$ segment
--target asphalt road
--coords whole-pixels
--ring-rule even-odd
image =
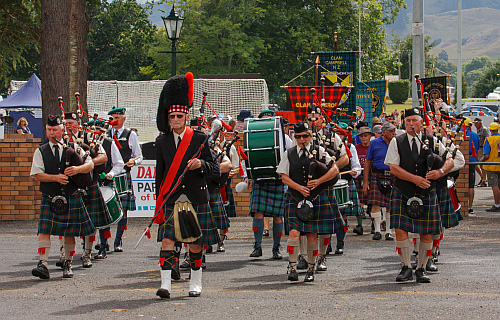
[[[317,274],[314,283],[289,283],[286,279],[287,260],[271,260],[272,238],[264,238],[264,257],[256,259],[248,258],[252,245],[251,219],[244,217],[233,218],[225,253],[207,254],[207,268],[203,274],[203,292],[200,298],[188,298],[189,281],[185,272],[182,280],[173,282],[172,300],[159,300],[154,294],[161,283],[158,263],[159,245],[152,239],[144,239],[136,250],[132,250],[147,222],[144,218],[129,219],[129,227],[125,234],[123,253],[109,253],[107,260],[95,261],[91,269],[82,269],[79,258],[81,250],[78,245],[74,265],[75,278],[63,279],[61,269],[54,266],[58,256],[58,238],[53,236],[49,262],[51,280],[41,280],[31,275],[31,270],[37,263],[36,221],[0,221],[0,271],[0,319],[158,319],[162,318],[203,319],[241,318],[248,319],[306,319],[350,319],[500,319],[500,260],[499,247],[500,213],[486,213],[483,207],[476,207],[476,217],[467,217],[458,227],[446,231],[439,259],[439,272],[431,275],[432,284],[418,284],[414,282],[403,284],[394,282],[400,267],[393,242],[371,240],[370,232],[358,237],[350,230],[346,238],[345,254],[341,256],[327,256],[328,271]],[[365,231],[369,230],[368,220],[364,220]],[[286,246],[285,237],[281,244]]]

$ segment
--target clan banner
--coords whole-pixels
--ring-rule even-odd
[[[364,81],[358,82],[357,87],[359,91],[361,88],[365,88],[372,93],[372,109],[373,117],[380,117],[385,110],[386,102],[387,86],[388,88],[387,80],[372,80],[368,81]],[[357,109],[357,113],[359,117],[359,112]],[[356,104],[359,105],[359,103]]]
[[[321,75],[324,75],[326,80],[326,85],[333,86],[352,86],[341,98],[339,105],[340,111],[345,114],[352,115],[356,109],[356,89],[355,87],[357,80],[356,64],[357,66],[356,56],[356,52],[319,52],[318,55],[320,63],[329,72],[321,72]],[[348,120],[347,116],[341,116],[338,120]]]
[[[370,87],[368,87],[362,83],[358,83],[359,85],[356,92],[356,113],[357,115],[355,124],[361,121],[367,122],[370,128],[372,126],[372,119],[374,115],[373,110],[373,94]]]
[[[315,97],[315,104],[320,106],[321,98],[321,86],[288,86],[289,97],[295,114],[295,118],[299,121],[303,121],[306,117],[307,113],[307,109],[311,103],[311,97],[310,92],[311,88],[316,88]],[[325,86],[324,91],[325,104],[321,105],[321,106],[330,118],[337,107],[342,97],[349,88],[340,86]]]
[[[447,76],[441,76],[439,77],[422,78],[421,80],[423,87],[423,91],[428,93],[430,100],[440,99],[441,98],[444,102],[448,103],[447,90]]]

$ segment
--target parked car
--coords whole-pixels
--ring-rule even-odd
[[[461,114],[465,116],[468,116],[470,111],[472,111],[474,117],[475,116],[490,116],[494,117],[497,116],[497,112],[490,109],[490,108],[483,106],[468,106],[462,110]]]

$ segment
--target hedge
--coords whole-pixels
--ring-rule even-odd
[[[401,104],[405,103],[409,96],[410,87],[410,83],[409,80],[401,80],[397,81],[393,81],[389,82],[389,96],[393,103],[397,104]]]

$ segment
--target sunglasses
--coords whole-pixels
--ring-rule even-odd
[[[305,134],[299,135],[301,134],[296,134],[293,136],[297,139],[299,139],[304,138],[304,139],[309,137],[311,135],[307,134]]]
[[[169,114],[169,119],[173,119],[177,118],[180,119],[184,117],[184,115],[178,114],[171,114],[170,116]]]

